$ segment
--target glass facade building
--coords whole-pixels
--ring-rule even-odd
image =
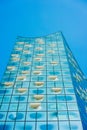
[[[31,38],[25,37],[18,37],[13,49],[8,63],[2,79],[0,86],[0,130],[87,130],[87,95],[87,91],[86,87],[87,83],[86,79],[67,44],[61,31],[56,33],[52,34],[42,37]]]

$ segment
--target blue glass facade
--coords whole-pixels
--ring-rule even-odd
[[[86,91],[86,81],[84,75],[80,69],[67,44],[61,32],[57,32],[57,33],[49,35],[43,37],[33,38],[18,37],[13,49],[8,63],[0,85],[0,130],[82,130],[86,128]]]

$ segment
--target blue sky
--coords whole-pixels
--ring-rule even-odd
[[[80,66],[84,73],[87,75],[87,27],[87,1],[85,0],[0,0],[0,80],[2,76],[10,55],[11,51],[16,39],[17,35],[24,36],[40,36],[56,32],[60,30],[62,31],[64,35]]]

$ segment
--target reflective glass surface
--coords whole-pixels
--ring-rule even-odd
[[[71,56],[67,53],[70,53],[66,43],[61,33],[60,32],[46,36],[37,38],[30,38],[18,37],[13,49],[8,63],[4,74],[2,80],[0,87],[0,130],[83,130],[82,126],[82,122],[80,113],[79,104],[77,100],[78,98],[78,94],[76,97],[76,88],[79,83],[77,83],[81,80],[82,80],[80,76],[76,74],[76,70],[73,69],[70,62],[69,63],[69,57]],[[70,61],[74,63],[71,64],[76,64],[76,62],[74,58],[70,58],[74,60]],[[73,78],[73,73],[75,73]]]

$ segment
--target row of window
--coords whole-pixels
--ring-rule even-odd
[[[29,122],[30,121],[20,122],[21,121],[17,122],[13,123],[15,122],[7,122],[9,121],[5,122],[6,123],[2,122],[0,123],[2,130],[4,128],[5,129],[9,128],[9,130],[20,130],[18,129],[25,130],[23,129],[28,130],[36,130],[34,129],[39,130],[45,130],[43,129],[50,130],[73,130],[74,127],[75,129],[76,130],[84,130],[82,128],[81,121],[46,121],[48,122],[44,121],[38,122],[40,121],[36,122],[37,121]]]

